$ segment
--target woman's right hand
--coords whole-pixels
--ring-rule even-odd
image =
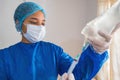
[[[61,78],[61,80],[75,80],[74,76],[71,72],[71,74],[64,73]]]

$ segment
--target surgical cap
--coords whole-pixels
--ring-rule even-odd
[[[29,16],[40,10],[44,15],[45,17],[45,12],[43,8],[39,5],[33,2],[23,2],[25,3],[21,3],[16,9],[14,15],[14,19],[16,26],[17,31],[20,32],[22,31],[22,25],[24,20]],[[18,24],[17,22],[18,20]]]

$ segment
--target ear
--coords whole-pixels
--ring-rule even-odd
[[[15,24],[19,24],[19,21],[17,20],[16,19]]]
[[[18,20],[15,21],[15,26],[18,32],[20,32],[20,24]]]

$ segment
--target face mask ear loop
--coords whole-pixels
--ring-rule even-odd
[[[22,31],[24,30],[21,30],[21,34],[26,34]]]
[[[24,30],[21,30],[21,34],[26,34],[22,31]],[[23,25],[25,25],[25,26],[27,30],[27,26],[24,22]]]

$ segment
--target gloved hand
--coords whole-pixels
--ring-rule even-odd
[[[104,38],[106,40],[101,40],[95,39],[88,37],[88,41],[93,47],[96,52],[101,53],[102,53],[108,49],[110,45],[111,39],[112,38],[111,35],[109,35],[101,31],[98,32],[100,36]]]
[[[75,80],[74,76],[71,72],[71,74],[64,73],[61,78],[61,80]]]

